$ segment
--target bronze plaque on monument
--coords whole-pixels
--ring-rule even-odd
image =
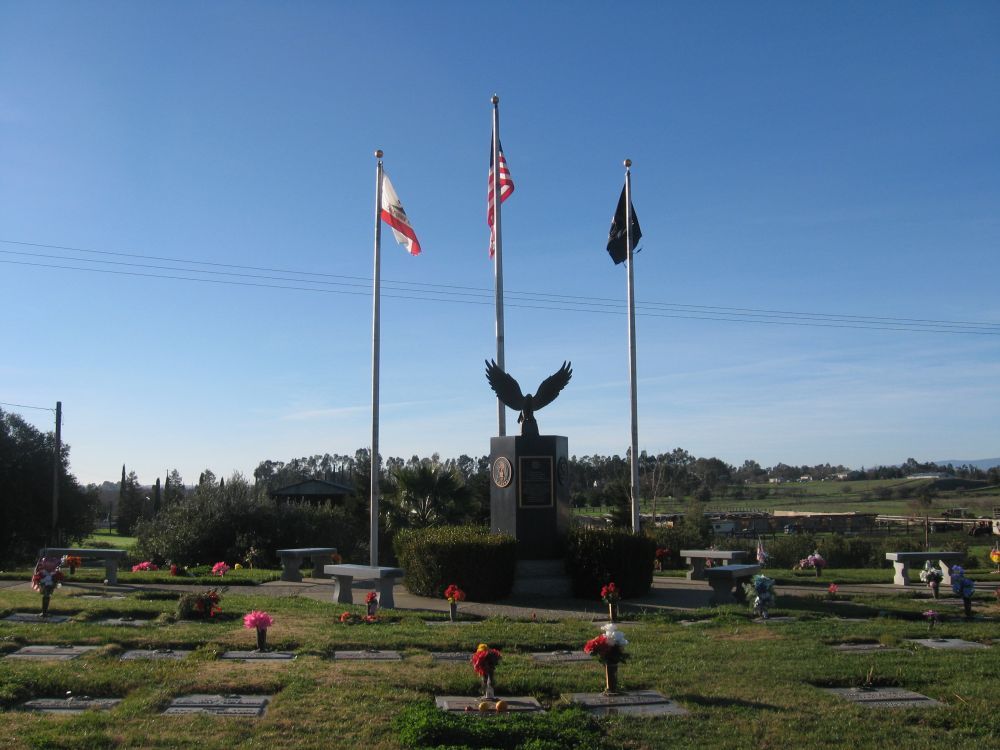
[[[519,503],[521,507],[530,507],[534,508],[551,507],[554,503],[554,487],[553,458],[549,456],[519,456]]]

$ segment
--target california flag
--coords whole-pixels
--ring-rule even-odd
[[[396,240],[413,256],[420,255],[421,249],[419,242],[387,174],[383,173],[383,180],[381,196],[381,219],[391,227]]]

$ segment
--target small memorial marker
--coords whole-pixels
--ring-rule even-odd
[[[5,657],[9,659],[50,660],[72,660],[89,651],[96,650],[97,646],[61,646],[38,645],[24,647]]]
[[[465,663],[469,662],[470,656],[468,652],[434,652],[431,654],[433,661],[454,662],[460,662]]]
[[[752,619],[754,623],[767,624],[783,624],[797,621],[797,617],[785,616],[771,616],[766,618],[760,617]]]
[[[957,650],[985,649],[989,647],[984,644],[979,643],[956,638],[930,638],[926,639],[910,639],[911,641],[933,649]]]
[[[99,625],[126,627],[139,627],[152,624],[151,620],[136,619],[129,616],[124,616],[116,618],[109,618],[97,621]]]
[[[382,651],[375,649],[370,650],[354,651],[336,651],[334,656],[335,660],[357,660],[390,661],[399,661],[403,659],[397,651]]]
[[[194,694],[175,698],[163,713],[166,715],[205,714],[254,718],[263,716],[269,703],[273,696],[232,694],[228,695]]]
[[[541,663],[563,663],[590,662],[593,658],[582,651],[557,650],[552,652],[532,653],[531,656],[533,661]]]
[[[54,698],[38,699],[25,702],[22,707],[28,710],[57,714],[77,714],[89,710],[110,710],[120,703],[122,699],[104,698],[92,698],[88,696],[71,696],[66,698]]]
[[[703,619],[701,620],[683,620],[679,621],[679,624],[686,627],[704,625],[712,623],[714,621],[711,619]]]
[[[469,625],[478,622],[477,620],[457,620],[453,621],[449,620],[423,620],[424,623],[429,626],[461,625]]]
[[[221,659],[251,661],[264,661],[273,662],[295,660],[296,654],[292,652],[270,651],[226,651],[220,657]]]
[[[39,613],[14,613],[2,619],[8,622],[33,623],[46,623],[51,624],[62,623],[68,620],[69,616],[55,615],[49,615],[43,616]]]
[[[574,693],[566,696],[569,701],[580,706],[585,710],[596,715],[621,714],[637,714],[649,716],[683,716],[689,714],[688,710],[654,690],[639,690],[612,694],[598,693]]]
[[[833,646],[834,650],[841,653],[860,653],[865,654],[881,652],[899,652],[903,649],[892,648],[880,643],[841,643]]]
[[[124,653],[121,658],[122,661],[131,660],[178,660],[186,658],[193,651],[189,650],[157,649],[153,650],[143,649],[134,649]]]
[[[435,696],[435,705],[445,712],[475,714],[484,713],[491,714],[507,712],[539,712],[544,711],[537,699],[529,696],[519,696],[505,697],[492,700],[485,700],[480,697],[458,696]],[[480,712],[479,705],[484,705],[484,709]]]
[[[941,706],[940,702],[918,693],[899,688],[823,688],[824,691],[862,706],[873,708],[884,709]]]
[[[126,597],[123,595],[109,595],[87,594],[83,594],[78,597],[82,599],[95,600],[124,600]]]

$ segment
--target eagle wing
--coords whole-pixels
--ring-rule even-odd
[[[495,361],[486,360],[486,377],[491,387],[503,403],[510,408],[519,411],[524,407],[524,397],[517,381],[497,365]]]
[[[555,373],[542,382],[533,397],[533,409],[538,410],[553,401],[570,380],[572,375],[571,363],[564,361],[562,367]]]

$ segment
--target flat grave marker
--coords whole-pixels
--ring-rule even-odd
[[[796,622],[798,618],[789,616],[775,616],[766,618],[760,617],[752,619],[754,623],[771,624],[784,624],[792,622]]]
[[[471,658],[471,654],[467,652],[432,652],[431,655],[433,661],[438,662],[469,662]]]
[[[169,715],[205,714],[251,718],[257,718],[263,716],[273,696],[233,694],[225,695],[199,694],[176,697],[162,714]]]
[[[98,646],[66,646],[34,645],[24,647],[13,653],[8,655],[4,658],[13,659],[42,660],[54,660],[65,661],[74,659],[87,652],[97,650]]]
[[[122,655],[120,660],[124,661],[137,660],[178,660],[186,658],[193,651],[189,650],[159,649],[134,649],[126,652]]]
[[[54,624],[66,622],[70,616],[58,615],[48,615],[43,617],[40,613],[22,613],[18,612],[7,616],[3,620],[9,622]]]
[[[103,619],[97,621],[96,624],[108,626],[125,627],[139,627],[151,625],[153,621],[149,619],[137,619],[127,616]]]
[[[824,691],[867,708],[880,709],[892,709],[917,707],[921,708],[943,706],[940,702],[918,693],[900,688],[892,687],[888,688],[823,688]]]
[[[465,625],[473,624],[479,622],[478,620],[459,620],[455,621],[445,620],[424,620],[423,622],[429,626]]]
[[[577,651],[563,650],[556,650],[556,651],[536,653],[531,654],[532,660],[537,663],[567,663],[588,662],[593,660],[593,658],[581,650]]]
[[[374,661],[399,661],[403,658],[397,651],[387,650],[386,651],[371,649],[372,650],[350,651],[336,651],[334,655],[335,660]]]
[[[275,662],[295,660],[296,656],[295,652],[272,651],[244,651],[234,650],[225,652],[218,658],[230,660],[253,661]]]
[[[459,696],[435,696],[435,703],[438,708],[444,711],[452,713],[467,713],[476,715],[480,713],[491,714],[497,713],[495,706],[497,701],[501,700],[505,703],[507,712],[543,712],[541,705],[533,696],[499,696],[494,700],[485,700],[479,697]],[[491,707],[481,713],[478,708],[481,702],[485,702]]]
[[[833,646],[832,649],[840,653],[855,654],[859,653],[863,654],[878,653],[899,652],[903,649],[889,647],[880,643],[841,643]]]
[[[908,639],[913,642],[933,649],[956,650],[966,650],[985,649],[989,647],[983,644],[956,638],[928,638],[926,639]]]
[[[585,710],[596,715],[627,714],[650,716],[682,716],[690,714],[688,710],[654,690],[640,690],[638,691],[625,691],[617,694],[609,695],[602,693],[573,693],[566,696],[569,701],[580,706]]]
[[[112,698],[92,698],[88,696],[72,696],[65,698],[47,698],[30,700],[21,705],[23,709],[62,715],[78,714],[88,710],[110,710],[120,703],[122,699]]]

